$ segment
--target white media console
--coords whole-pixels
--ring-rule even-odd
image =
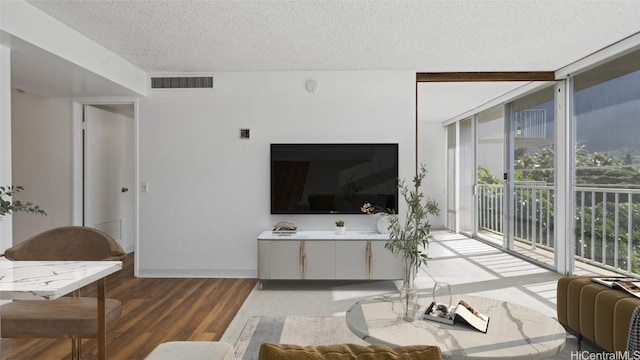
[[[342,235],[336,234],[332,231],[299,231],[294,234],[275,234],[271,231],[265,231],[258,236],[258,276],[261,288],[263,280],[303,279],[330,280],[393,280],[402,278],[403,268],[401,258],[394,255],[384,247],[389,238],[389,234],[382,234],[371,231],[349,231]]]

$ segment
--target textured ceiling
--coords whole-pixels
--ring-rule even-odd
[[[604,0],[559,0],[371,1],[90,1],[29,0],[32,4],[149,73],[168,72],[251,71],[258,70],[361,70],[404,69],[428,72],[461,71],[517,71],[556,70],[604,47],[640,31],[640,1]]]

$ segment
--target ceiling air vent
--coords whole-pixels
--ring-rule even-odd
[[[188,77],[151,77],[151,88],[154,89],[213,89],[213,76],[200,76],[198,77],[192,76]]]

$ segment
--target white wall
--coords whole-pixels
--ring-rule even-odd
[[[414,73],[402,71],[376,72],[302,72],[216,73],[216,91],[160,91],[140,100],[140,179],[150,183],[150,192],[140,194],[140,237],[138,254],[139,276],[255,276],[257,263],[256,235],[281,220],[293,221],[302,229],[331,229],[338,216],[330,215],[273,216],[269,214],[269,144],[273,142],[396,142],[400,144],[400,175],[408,179],[413,175],[415,131],[415,112]],[[72,223],[71,186],[71,106],[69,98],[46,98],[13,90],[12,94],[14,183],[26,186],[21,198],[37,203],[49,213],[47,217],[19,214],[15,216],[13,238],[16,243],[46,229]],[[343,215],[350,229],[369,229],[369,218],[364,215]],[[319,84],[318,92],[311,94],[303,87],[308,78],[315,78]],[[251,128],[251,140],[241,140],[238,133],[241,128]]]
[[[448,179],[446,165],[447,156],[446,141],[447,136],[446,129],[442,124],[449,117],[453,115],[450,110],[454,108],[451,103],[457,101],[445,83],[419,83],[418,88],[418,162],[426,166],[428,172],[425,178],[423,186],[423,193],[437,202],[440,209],[440,216],[430,220],[431,229],[444,229],[446,224],[447,204],[446,197],[447,181],[454,181],[454,179]]]
[[[446,188],[447,181],[454,181],[447,177],[446,164],[446,129],[440,122],[426,121],[421,121],[419,111],[419,119],[418,157],[419,163],[425,165],[428,172],[423,182],[423,192],[425,196],[430,197],[438,203],[440,211],[440,217],[430,219],[431,229],[444,229],[446,222],[446,208],[447,204],[446,197]]]
[[[18,243],[34,235],[50,228],[72,224],[71,201],[71,143],[71,104],[68,98],[47,98],[13,89],[11,98],[12,112],[12,144],[13,184],[25,186],[24,191],[14,197],[19,200],[33,202],[45,210],[48,215],[43,216],[20,213],[13,214],[13,243]]]
[[[164,91],[152,92],[140,102],[139,146],[140,156],[139,163],[140,181],[149,183],[149,192],[140,194],[140,218],[138,256],[138,276],[256,276],[257,260],[257,235],[282,220],[292,221],[302,230],[332,229],[337,215],[270,216],[270,191],[269,144],[276,142],[384,142],[400,144],[400,176],[407,178],[413,175],[415,156],[415,73],[410,71],[337,72],[233,72],[215,73],[215,91]],[[369,220],[366,215],[341,215],[350,229],[369,229]],[[306,91],[305,82],[312,78],[318,81],[318,89],[314,94]],[[239,139],[240,128],[251,128],[251,140]]]

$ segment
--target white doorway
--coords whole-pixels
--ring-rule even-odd
[[[135,252],[137,241],[137,116],[137,103],[132,100],[115,101],[110,100],[74,102],[74,224],[95,228],[108,233],[128,252]]]

